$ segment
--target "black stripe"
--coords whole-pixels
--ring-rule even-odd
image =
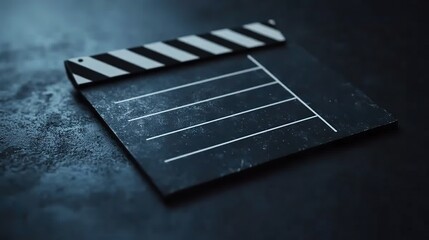
[[[203,50],[199,48],[197,48],[181,41],[177,40],[171,40],[164,42],[167,44],[187,52],[191,53],[201,58],[204,58],[209,57],[214,55],[210,53]]]
[[[71,73],[79,75],[92,81],[99,81],[108,78],[108,77],[104,75],[94,71],[75,63],[70,61],[66,61],[67,65],[70,70]]]
[[[151,59],[164,64],[165,65],[173,65],[178,63],[180,62],[176,60],[149,49],[141,46],[142,47],[136,47],[128,49],[129,50],[136,53],[144,56]]]
[[[260,41],[265,43],[266,45],[268,44],[272,44],[277,43],[279,42],[275,40],[259,34],[250,30],[243,28],[237,28],[232,30],[234,31],[249,37]]]
[[[116,67],[118,68],[126,71],[132,73],[138,72],[144,70],[144,69],[140,67],[128,62],[111,55],[107,53],[103,53],[105,54],[101,54],[92,56],[90,56],[100,61]]]
[[[229,41],[211,34],[209,33],[205,33],[207,34],[198,35],[201,37],[212,42],[216,43],[220,45],[231,49],[234,51],[238,51],[246,49],[248,49],[244,47]]]

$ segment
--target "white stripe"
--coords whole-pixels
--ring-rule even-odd
[[[292,122],[275,127],[258,132],[248,135],[238,138],[225,142],[208,147],[195,151],[188,153],[164,160],[165,164],[166,163],[176,160],[193,155],[199,153],[209,150],[226,145],[232,143],[242,140],[259,135],[265,133],[279,129],[285,127],[299,123],[305,121],[315,118],[317,118],[317,116],[313,116],[309,117]]]
[[[73,75],[73,76],[77,84],[79,85],[92,82],[92,81],[81,76],[74,74]]]
[[[287,91],[291,94],[306,107],[329,127],[335,132],[337,132],[337,130],[321,116],[307,104],[291,90],[276,77],[267,69],[260,63],[254,58],[250,55],[247,55],[248,59],[250,60],[258,66],[274,80],[280,85]]]
[[[128,120],[129,122],[156,115],[176,110],[194,105],[196,105],[202,103],[207,102],[218,99],[234,95],[249,91],[276,84],[278,83],[274,81],[267,83],[248,88],[233,92],[214,97],[184,105],[165,110],[149,114],[131,119]]]
[[[285,39],[281,32],[273,28],[272,28],[260,23],[250,23],[252,24],[247,24],[243,26],[245,28],[249,30],[265,36],[273,39],[279,41],[284,41]]]
[[[216,55],[223,54],[233,51],[230,49],[215,43],[207,40],[195,35],[191,35],[191,36],[180,37],[178,40],[188,44],[206,51]]]
[[[190,53],[186,52],[182,50],[166,44],[162,42],[157,42],[149,44],[143,46],[147,48],[162,54],[177,60],[181,62],[184,62],[192,60],[198,59],[198,56],[196,56]]]
[[[119,50],[108,52],[110,54],[125,61],[129,62],[145,69],[150,69],[159,67],[164,66],[163,64],[153,60],[146,57],[133,52],[126,49],[121,49],[123,50]]]
[[[219,30],[215,30],[210,33],[214,35],[222,38],[240,45],[248,48],[252,48],[262,46],[264,45],[264,43],[255,39],[249,37],[239,33],[233,31],[229,29],[223,29]]]
[[[254,71],[261,69],[258,67],[252,67],[254,68],[250,68],[230,73],[225,74],[210,78],[205,79],[190,83],[177,86],[157,91],[137,96],[117,101],[113,102],[116,104],[125,102],[138,99],[163,93],[191,86],[209,82],[229,77]]]
[[[128,72],[110,65],[100,61],[91,57],[79,57],[81,58],[76,58],[70,59],[70,61],[99,73],[109,77],[114,77],[122,75],[129,73]]]
[[[288,99],[276,102],[258,107],[240,112],[222,117],[208,121],[194,125],[176,130],[162,134],[145,139],[148,140],[146,141],[151,140],[161,137],[173,134],[179,132],[187,130],[193,128],[201,126],[208,124],[226,119],[237,116],[247,113],[255,111],[276,105],[294,100],[295,99],[294,97]]]

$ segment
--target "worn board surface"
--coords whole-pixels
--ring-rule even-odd
[[[114,81],[83,88],[82,93],[151,179],[163,195],[168,195],[193,186],[253,167],[272,160],[282,158],[295,153],[339,139],[395,122],[392,116],[336,74],[326,68],[300,47],[292,44],[275,47],[269,47],[232,56],[220,57],[207,61],[202,60],[193,64],[144,74],[138,77]]]

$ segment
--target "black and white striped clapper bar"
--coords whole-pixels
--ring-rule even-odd
[[[196,35],[190,35],[167,41],[161,41],[130,48],[117,50],[95,55],[82,57],[72,58],[65,61],[65,65],[69,78],[76,87],[78,87],[111,79],[120,78],[138,74],[155,69],[164,68],[183,63],[195,61],[216,56],[223,55],[285,42],[285,38],[280,31],[276,29],[274,20],[270,20],[266,22],[257,22],[246,24],[240,27],[234,28],[226,28],[212,31],[208,33]]]

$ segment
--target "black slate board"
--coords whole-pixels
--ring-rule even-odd
[[[286,156],[379,127],[397,122],[394,117],[371,101],[368,97],[345,81],[340,76],[326,68],[299,46],[289,43],[288,45],[273,47],[215,59],[146,74],[141,76],[106,83],[83,88],[81,92],[150,178],[164,196],[276,159],[287,161]],[[147,96],[147,94],[199,81],[202,83]],[[203,81],[218,77],[217,80]],[[141,96],[136,99],[128,99],[137,96]]]

